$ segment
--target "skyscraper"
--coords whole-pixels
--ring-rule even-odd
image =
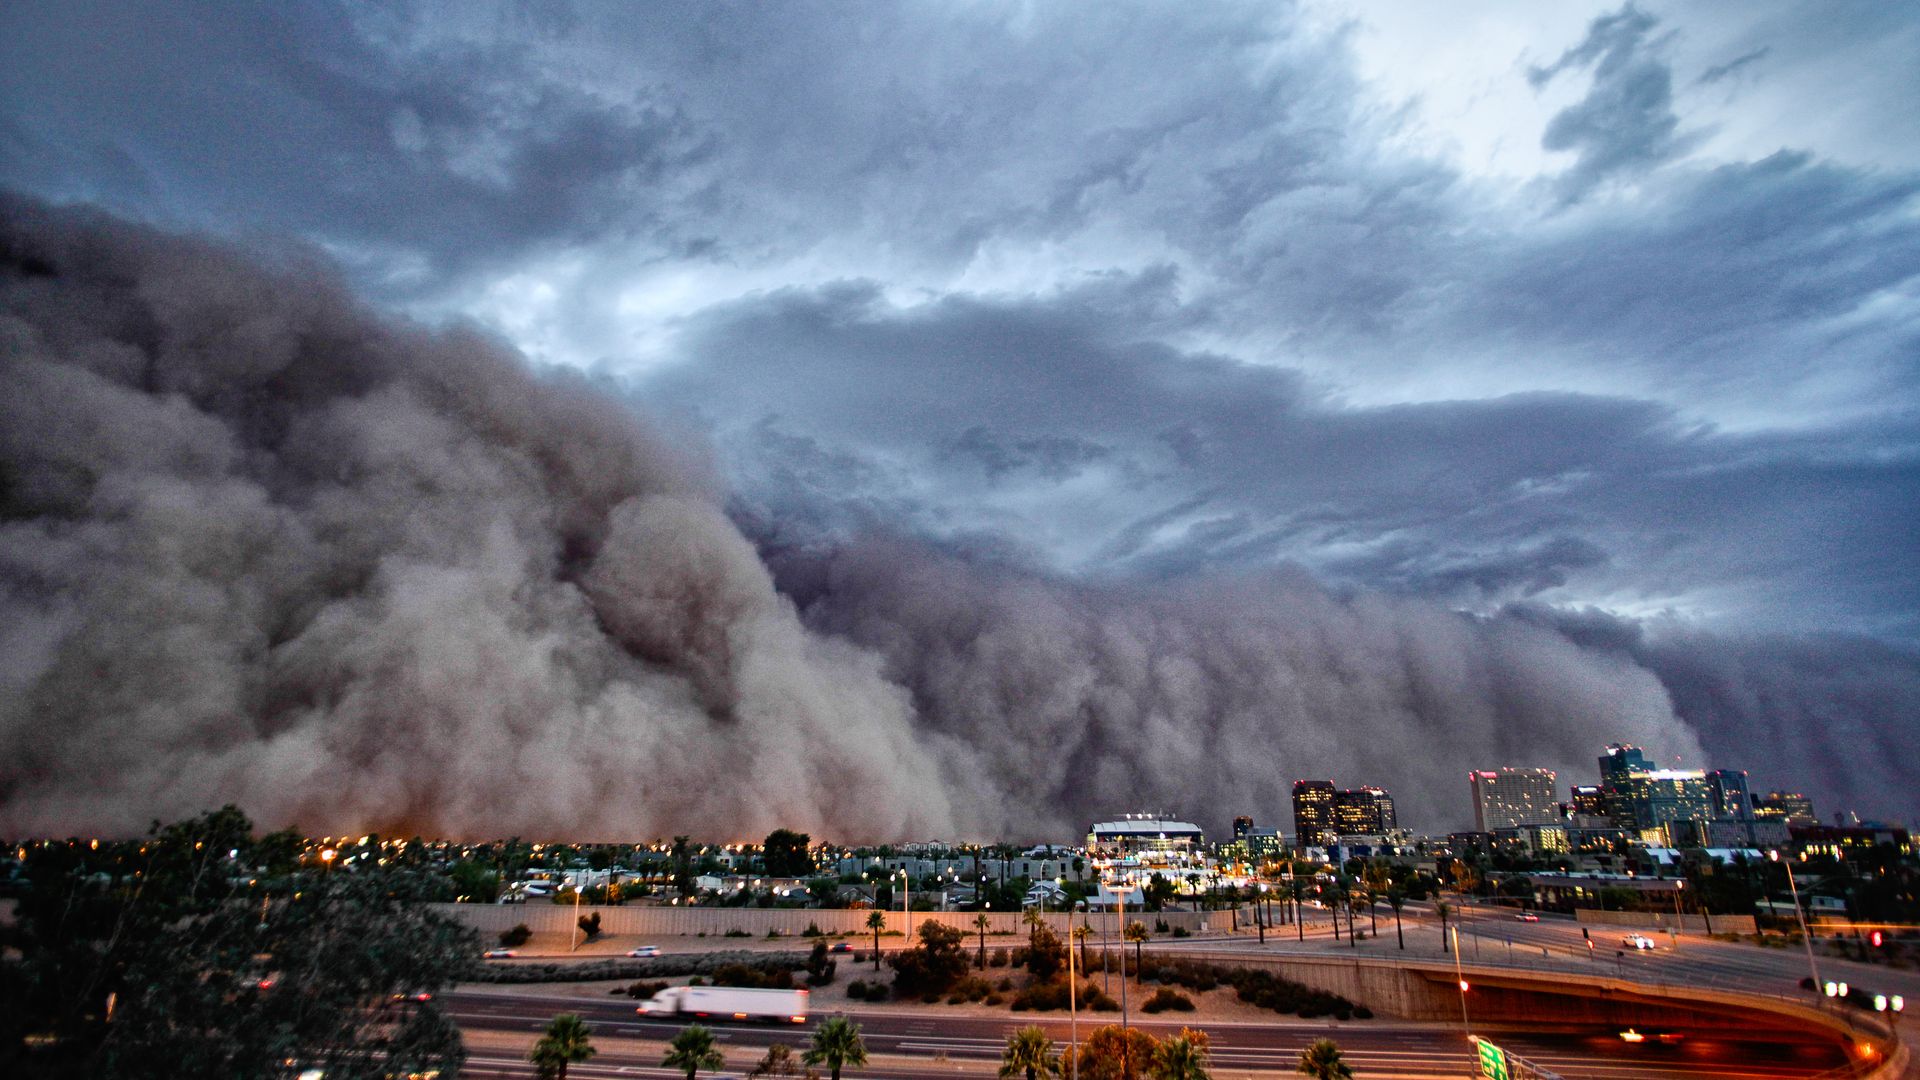
[[[1573,815],[1585,817],[1606,817],[1606,812],[1602,789],[1597,785],[1574,785],[1571,790],[1571,811]]]
[[[1243,815],[1233,818],[1233,836],[1236,841],[1244,841],[1254,828],[1254,820],[1249,816]]]
[[[1397,827],[1397,822],[1392,797],[1384,789],[1370,786],[1356,789],[1340,790],[1335,795],[1333,808],[1335,833],[1342,836],[1367,835],[1379,835]]]
[[[1764,796],[1753,797],[1754,816],[1763,819],[1782,820],[1795,825],[1813,825],[1818,823],[1810,799],[1802,794],[1777,791],[1773,791]]]
[[[1334,833],[1334,813],[1335,787],[1330,781],[1299,780],[1294,783],[1292,796],[1297,845],[1302,848],[1325,843]]]
[[[1751,820],[1752,808],[1746,772],[1741,770],[1717,769],[1706,773],[1706,778],[1715,816],[1719,818],[1743,821]]]
[[[1558,819],[1557,774],[1552,770],[1537,768],[1501,768],[1496,770],[1476,770],[1469,774],[1477,831],[1484,832],[1523,825],[1548,824]]]

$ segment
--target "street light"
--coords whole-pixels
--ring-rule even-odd
[[[1785,866],[1796,914],[1796,918],[1802,932],[1803,940],[1808,960],[1812,982],[1816,988],[1822,985],[1811,945],[1811,939],[1797,893],[1797,889],[1791,865]],[[1770,861],[1780,862],[1780,852],[1776,849],[1769,852]]]

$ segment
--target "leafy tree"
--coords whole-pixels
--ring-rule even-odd
[[[1161,1042],[1155,1047],[1150,1062],[1150,1071],[1154,1080],[1212,1080],[1208,1067],[1210,1052],[1210,1041],[1204,1032],[1183,1028],[1178,1034]]]
[[[1143,944],[1150,937],[1148,929],[1144,923],[1138,921],[1128,922],[1123,931],[1123,940],[1133,942],[1136,946],[1136,971],[1140,970]]]
[[[565,1080],[569,1063],[586,1061],[598,1052],[591,1045],[589,1029],[579,1015],[570,1013],[555,1016],[541,1038],[537,1041],[529,1054],[529,1059],[535,1066],[542,1080]]]
[[[577,921],[579,927],[589,942],[595,939],[601,935],[601,915],[598,911],[591,914],[579,917]]]
[[[777,828],[765,838],[762,848],[762,859],[766,875],[777,877],[803,877],[811,875],[814,869],[808,850],[810,835]]]
[[[1037,931],[1046,925],[1045,917],[1038,906],[1024,908],[1022,916],[1022,922],[1029,930],[1029,948],[1033,947]]]
[[[1118,1025],[1107,1025],[1092,1032],[1061,1066],[1061,1072],[1070,1072],[1076,1067],[1080,1080],[1137,1080],[1141,1072],[1151,1063],[1157,1043],[1153,1037],[1137,1028],[1124,1028]]]
[[[879,970],[881,962],[880,951],[880,936],[886,922],[884,914],[878,910],[871,910],[867,916],[865,926],[872,931],[874,940],[874,955],[873,960],[875,972]]]
[[[1033,932],[1027,955],[1027,968],[1034,982],[1048,982],[1063,971],[1068,961],[1066,946],[1050,927],[1042,925]]]
[[[675,889],[683,897],[692,895],[694,891],[693,884],[692,863],[689,837],[683,835],[673,837],[670,852],[670,860],[672,880]]]
[[[700,1069],[717,1070],[725,1066],[724,1056],[718,1048],[712,1031],[698,1023],[683,1028],[670,1042],[668,1051],[661,1063],[662,1067],[675,1068],[684,1072],[688,1080],[694,1080]]]
[[[1352,1068],[1346,1064],[1336,1042],[1324,1038],[1316,1041],[1302,1051],[1295,1070],[1300,1074],[1320,1080],[1349,1080],[1354,1074]]]
[[[394,996],[437,991],[478,967],[479,935],[422,904],[445,890],[439,875],[356,862],[352,871],[295,866],[277,878],[256,871],[278,857],[274,851],[256,852],[250,823],[237,808],[227,808],[154,831],[143,843],[48,845],[32,849],[23,867],[30,886],[0,940],[0,1074],[52,1077],[268,1076],[283,1071],[288,1060],[341,1077],[456,1069],[465,1058],[457,1031],[434,1000],[395,1005]]]
[[[1039,1026],[1026,1026],[1017,1030],[1009,1036],[1004,1050],[998,1075],[1007,1080],[1024,1075],[1025,1080],[1037,1080],[1040,1073],[1059,1074],[1059,1063],[1053,1051],[1053,1042]]]
[[[964,936],[962,931],[934,921],[922,922],[917,932],[921,943],[893,955],[887,962],[896,970],[895,987],[897,996],[944,992],[967,973],[969,966],[961,944]]]
[[[485,865],[468,859],[455,864],[450,870],[448,876],[458,902],[491,903],[498,898],[500,890],[500,876]]]
[[[867,1063],[867,1054],[858,1025],[843,1017],[832,1017],[818,1025],[814,1030],[809,1047],[804,1056],[807,1065],[826,1065],[832,1080],[840,1080],[842,1068],[847,1065],[862,1066]]]
[[[1175,885],[1171,880],[1156,872],[1150,875],[1144,890],[1144,911],[1157,912],[1163,910],[1166,905],[1174,900],[1176,893]]]

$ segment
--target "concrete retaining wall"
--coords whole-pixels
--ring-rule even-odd
[[[573,905],[535,902],[509,905],[437,904],[431,907],[472,927],[488,938],[522,923],[535,933],[570,933],[578,916],[600,913],[602,934],[645,937],[696,936],[720,937],[733,930],[762,939],[771,931],[798,937],[811,925],[828,934],[867,935],[869,910],[844,910],[582,905],[577,912]],[[1127,913],[1127,921],[1142,921],[1151,929],[1159,922],[1195,933],[1216,928],[1225,931],[1234,919],[1228,911],[1210,912]],[[931,920],[975,935],[977,912],[915,912],[910,917],[915,928]],[[990,911],[988,935],[1024,936],[1027,931],[1023,913]],[[907,916],[897,910],[883,912],[888,933],[905,933]],[[1057,934],[1065,935],[1069,916],[1062,912],[1043,916]],[[1097,934],[1103,930],[1103,913],[1093,912],[1084,917]],[[1118,924],[1109,913],[1104,918],[1117,936]]]
[[[1576,922],[1593,925],[1666,931],[1670,928],[1685,931],[1707,932],[1709,920],[1712,932],[1751,934],[1756,932],[1755,918],[1750,915],[1714,915],[1708,918],[1695,914],[1677,916],[1670,912],[1620,912],[1595,909],[1575,909]]]

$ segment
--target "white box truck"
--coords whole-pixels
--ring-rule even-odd
[[[645,1017],[669,1016],[805,1023],[809,1010],[809,991],[802,989],[771,989],[704,986],[675,986],[664,989],[637,1008],[638,1015]]]

